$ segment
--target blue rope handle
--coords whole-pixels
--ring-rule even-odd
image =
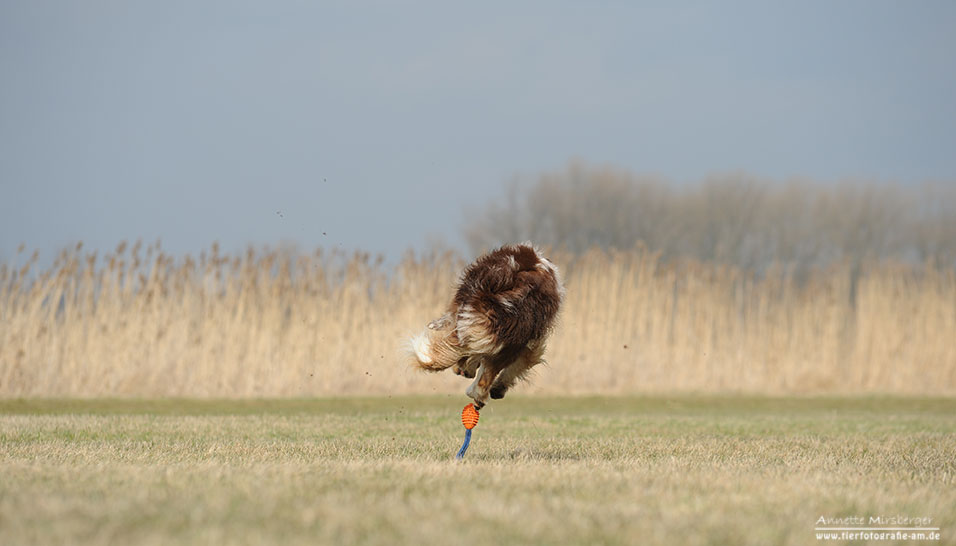
[[[462,459],[464,456],[466,451],[469,446],[472,433],[472,429],[466,429],[465,439],[463,444],[456,456],[456,459]]]

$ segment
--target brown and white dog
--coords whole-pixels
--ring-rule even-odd
[[[462,272],[453,300],[444,315],[430,323],[422,333],[411,340],[410,357],[416,366],[429,371],[440,371],[452,366],[456,374],[475,379],[465,392],[480,409],[489,398],[499,399],[534,366],[542,362],[546,339],[552,330],[563,297],[564,291],[557,268],[529,244],[507,245],[480,257]]]

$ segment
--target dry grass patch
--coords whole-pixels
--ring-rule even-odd
[[[250,397],[463,392],[465,385],[450,374],[426,375],[406,367],[397,356],[407,337],[443,311],[464,261],[453,255],[409,256],[391,268],[365,255],[250,250],[244,255],[225,255],[216,248],[198,258],[168,256],[156,246],[127,248],[125,244],[101,260],[78,250],[63,253],[52,267],[36,272],[29,261],[20,267],[0,266],[0,397],[35,396]],[[955,394],[956,388],[956,273],[952,268],[864,265],[856,277],[851,266],[837,266],[797,280],[786,268],[772,268],[760,277],[737,269],[711,264],[661,265],[657,255],[640,249],[629,252],[592,252],[576,260],[559,254],[551,256],[565,271],[568,297],[546,358],[550,363],[522,393],[626,394],[656,392],[840,393]]]

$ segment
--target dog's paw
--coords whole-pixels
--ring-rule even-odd
[[[451,320],[451,316],[447,313],[442,316],[430,322],[427,327],[433,330],[442,330],[450,326]]]
[[[496,385],[491,388],[490,393],[490,397],[493,399],[500,399],[504,398],[506,393],[508,389],[501,385]]]
[[[472,379],[475,377],[475,371],[466,367],[462,367],[457,364],[453,365],[453,372],[457,375]]]

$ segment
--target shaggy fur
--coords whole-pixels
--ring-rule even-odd
[[[439,371],[452,367],[456,374],[475,379],[466,392],[480,409],[489,398],[499,399],[534,366],[541,362],[546,339],[552,328],[563,297],[563,289],[557,268],[529,244],[507,245],[480,257],[463,271],[454,296],[445,314],[430,323],[422,333],[411,340],[410,358],[416,366],[429,371]]]

